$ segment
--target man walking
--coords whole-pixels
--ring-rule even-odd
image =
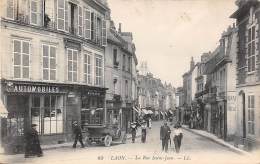
[[[82,141],[82,132],[80,126],[79,126],[77,121],[74,121],[73,124],[73,131],[75,136],[74,145],[73,143],[73,148],[76,148],[77,143],[78,139],[81,145],[81,148],[84,148],[85,147]]]
[[[137,127],[137,123],[133,122],[132,124],[131,122],[131,129],[132,139],[132,143],[135,143],[136,133]]]
[[[167,126],[167,122],[165,121],[163,126],[161,126],[160,131],[160,138],[162,141],[162,151],[163,151],[167,152],[168,150],[168,142],[170,138],[170,135],[171,131],[168,125]]]

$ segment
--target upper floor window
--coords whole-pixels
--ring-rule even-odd
[[[131,57],[128,57],[128,72],[130,72],[131,68]]]
[[[80,6],[78,6],[78,34],[79,36],[83,36],[83,14],[82,7]]]
[[[126,68],[126,57],[124,53],[123,58],[123,67],[122,65],[123,72]]]
[[[96,53],[95,58],[95,85],[102,85],[103,67],[102,57],[101,55],[97,55]]]
[[[255,54],[256,48],[256,41],[255,43],[256,36],[256,32],[255,25],[252,25],[248,30],[248,53],[247,57],[248,65],[248,72],[252,72],[255,71],[256,67],[256,52]]]
[[[118,56],[117,49],[113,49],[113,64],[115,68],[118,68],[119,64],[118,60]]]
[[[6,0],[7,2],[7,8],[6,12],[8,12],[6,14],[7,18],[14,19],[15,15],[15,9],[14,11],[15,7],[15,0]]]
[[[38,0],[31,0],[30,3],[30,20],[31,24],[37,25],[38,23]]]
[[[68,81],[75,82],[77,82],[78,70],[78,51],[76,50],[71,49],[67,49],[68,61]]]
[[[43,50],[43,80],[56,80],[56,47],[48,45],[44,45],[42,46]]]
[[[70,30],[68,28],[68,2],[65,0],[58,0],[57,3],[57,29],[59,30],[66,31]]]
[[[253,134],[254,136],[255,132],[255,128],[254,130],[255,126],[254,127],[255,123],[255,96],[253,95],[249,95],[248,98],[248,132],[249,134]]]
[[[13,40],[13,55],[14,73],[14,78],[21,78],[28,79],[29,77],[30,59],[30,43],[29,41],[19,40],[15,40],[17,39]]]
[[[91,59],[92,57],[90,53],[86,54],[84,56],[84,74],[85,82],[88,84],[92,84],[92,77],[91,79],[92,75],[92,62],[91,64],[92,59]]]

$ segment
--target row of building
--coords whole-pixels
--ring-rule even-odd
[[[160,80],[146,75],[138,75],[137,67],[138,63],[132,32],[123,32],[120,22],[118,30],[110,16],[110,8],[105,0],[6,0],[0,2],[0,59],[0,140],[1,146],[9,152],[19,152],[23,145],[24,133],[32,124],[36,124],[42,144],[53,144],[66,142],[72,140],[72,121],[78,121],[83,127],[100,128],[105,128],[111,125],[122,131],[128,132],[130,122],[135,121],[140,117],[148,114],[152,117],[162,111],[173,109],[173,100],[166,96],[164,99],[162,94],[174,95],[173,87],[167,85],[171,90],[170,94],[166,93],[165,89]],[[164,93],[158,91],[159,95],[155,102],[152,97],[156,91],[150,91],[159,86]],[[149,89],[146,87],[149,82]]]
[[[187,124],[192,128],[196,128],[203,129],[227,141],[233,141],[234,145],[247,150],[251,150],[255,148],[259,148],[260,138],[260,87],[260,55],[259,50],[260,44],[259,39],[260,2],[256,0],[237,0],[238,9],[230,17],[236,19],[236,25],[230,26],[227,30],[223,32],[216,49],[212,52],[208,52],[201,55],[201,60],[195,64],[192,58],[190,65],[190,70],[183,75],[183,86],[176,89],[176,99],[178,99],[177,109],[177,113],[178,118],[182,123]]]

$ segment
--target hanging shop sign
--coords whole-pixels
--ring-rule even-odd
[[[7,83],[6,90],[8,92],[13,92],[20,93],[18,92],[25,93],[60,93],[60,91],[59,87],[55,86],[43,86],[37,85],[21,84]]]

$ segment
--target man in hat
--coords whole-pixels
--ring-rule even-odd
[[[82,141],[82,131],[80,126],[79,126],[77,121],[74,121],[73,124],[73,132],[75,136],[73,137],[75,137],[74,141],[73,148],[76,148],[77,143],[78,139],[81,145],[81,148],[84,148],[85,147]]]
[[[163,151],[167,152],[168,150],[168,144],[170,137],[171,130],[170,130],[169,126],[168,126],[166,121],[164,121],[164,125],[162,127],[161,125],[160,132],[160,138],[162,142],[162,151]]]
[[[136,133],[137,127],[137,123],[136,122],[132,122],[131,125],[131,129],[132,139],[132,143],[135,143]]]
[[[43,155],[42,150],[41,148],[39,139],[37,130],[36,129],[37,125],[36,124],[32,124],[30,129],[27,130],[25,134],[25,156],[23,157],[28,158],[30,156],[38,155],[36,156],[41,157]]]

